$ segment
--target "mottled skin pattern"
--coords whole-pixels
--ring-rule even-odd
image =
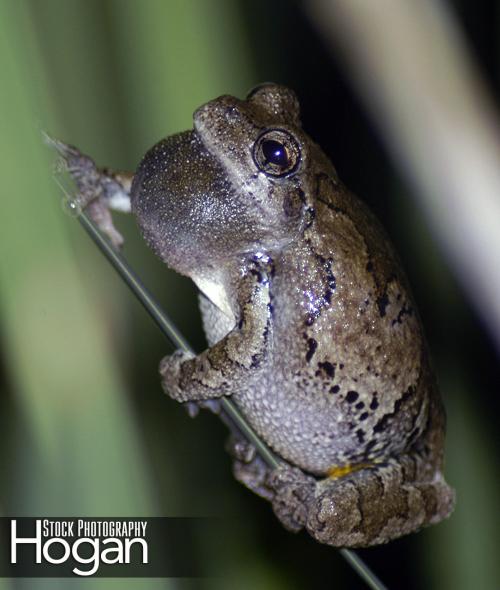
[[[453,508],[454,494],[442,476],[445,417],[429,361],[420,322],[400,264],[383,230],[363,204],[342,185],[330,161],[301,129],[296,95],[284,87],[269,84],[257,88],[243,101],[225,95],[203,106],[194,114],[194,130],[167,138],[149,150],[139,167],[131,189],[132,210],[148,243],[169,266],[193,279],[201,291],[201,307],[209,348],[192,359],[179,352],[162,360],[160,369],[165,391],[177,401],[211,400],[229,394],[258,434],[283,461],[281,468],[271,471],[249,445],[234,434],[230,444],[236,478],[272,502],[276,514],[291,531],[305,527],[316,540],[336,546],[368,546],[385,542],[446,518]],[[267,165],[262,140],[282,141],[289,159],[283,169]]]

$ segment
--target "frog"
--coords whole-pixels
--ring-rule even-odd
[[[447,518],[455,506],[455,493],[443,476],[446,418],[421,321],[405,274],[386,232],[367,206],[343,184],[329,158],[303,130],[296,93],[284,86],[268,82],[253,89],[243,100],[225,94],[196,109],[192,129],[162,139],[146,153],[134,174],[99,172],[93,186],[80,186],[86,206],[93,201],[95,217],[104,223],[111,237],[121,243],[105,211],[129,198],[130,208],[147,243],[168,267],[190,278],[198,288],[202,320],[208,347],[198,354],[177,351],[159,363],[163,389],[172,399],[189,406],[207,404],[215,412],[223,395],[231,398],[251,427],[276,455],[278,466],[270,466],[234,428],[228,444],[236,479],[270,502],[279,521],[290,531],[306,530],[318,542],[337,547],[365,547],[382,544]]]

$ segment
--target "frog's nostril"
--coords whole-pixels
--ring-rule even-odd
[[[231,123],[237,121],[239,117],[238,114],[238,110],[236,106],[232,105],[226,108],[225,113],[225,117],[228,123]]]

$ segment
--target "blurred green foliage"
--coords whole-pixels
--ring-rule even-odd
[[[51,157],[40,143],[40,127],[76,145],[103,164],[133,170],[145,150],[163,136],[190,127],[193,109],[221,93],[242,96],[252,85],[270,78],[293,85],[303,100],[305,123],[334,158],[346,182],[365,195],[392,232],[417,290],[449,413],[448,480],[458,489],[458,508],[452,520],[407,539],[362,553],[389,586],[412,588],[494,588],[498,583],[497,469],[492,422],[478,403],[499,394],[492,387],[494,355],[453,282],[412,201],[403,199],[395,176],[338,71],[327,60],[307,21],[293,2],[223,0],[0,0],[0,70],[2,75],[0,161],[2,183],[0,289],[2,321],[1,506],[5,515],[229,515],[226,553],[213,556],[208,538],[198,559],[219,561],[224,579],[193,582],[193,587],[286,588],[364,587],[335,551],[281,531],[268,506],[231,480],[229,460],[222,451],[226,430],[211,415],[189,420],[182,409],[162,396],[157,375],[157,362],[169,350],[159,333],[71,218],[60,208],[60,195],[51,178]],[[127,240],[126,255],[196,347],[204,347],[193,287],[163,267],[144,246],[131,219],[118,221]],[[150,589],[192,585],[177,580],[96,580],[0,581],[0,588],[126,587]],[[468,366],[470,346],[481,356]]]

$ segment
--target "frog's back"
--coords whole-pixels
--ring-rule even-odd
[[[235,398],[258,431],[265,433],[269,443],[285,458],[309,471],[323,473],[333,466],[349,463],[361,463],[403,452],[414,441],[418,440],[427,427],[430,413],[439,413],[440,406],[428,359],[421,326],[403,272],[391,246],[381,227],[364,205],[327,174],[318,174],[314,221],[300,239],[288,248],[275,260],[276,270],[272,285],[274,324],[272,358],[256,381],[237,394]]]

